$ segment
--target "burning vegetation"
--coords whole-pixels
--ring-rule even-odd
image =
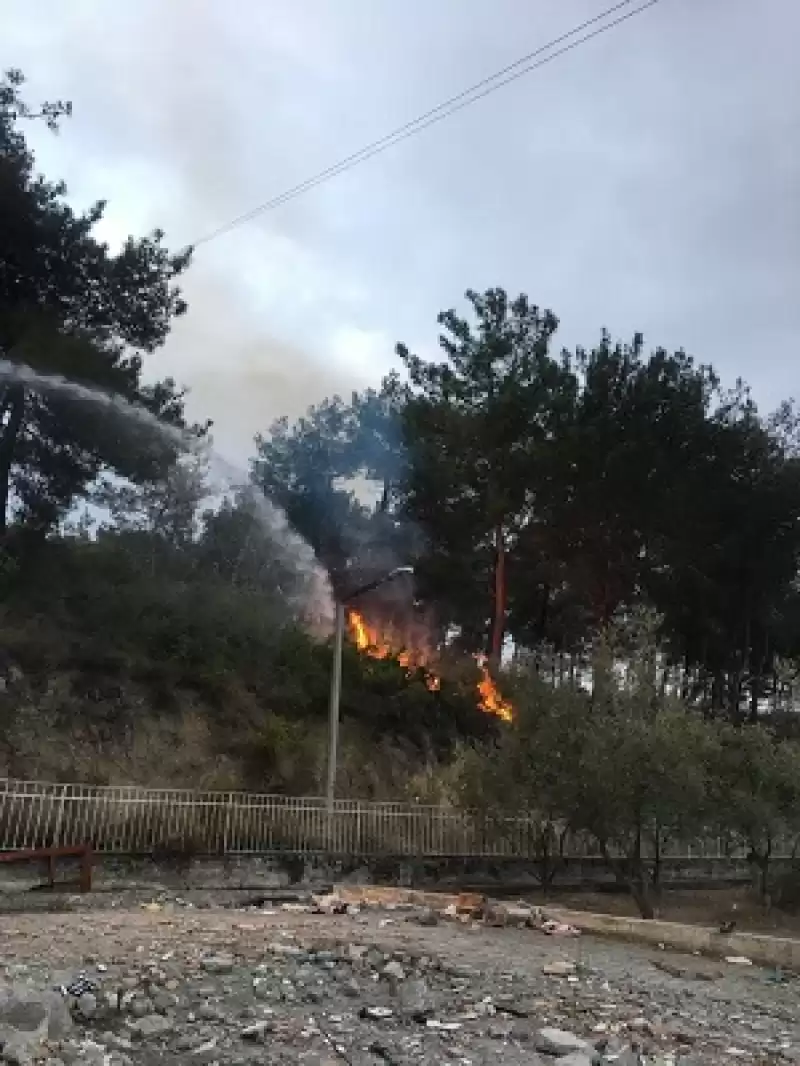
[[[429,668],[430,656],[421,644],[411,641],[398,642],[367,623],[364,617],[357,611],[349,609],[347,618],[350,636],[353,642],[362,653],[376,659],[394,659],[407,671],[421,671],[430,690],[435,691],[441,687],[441,678]],[[478,705],[485,712],[495,715],[509,722],[513,716],[513,706],[502,696],[489,672],[485,659],[481,657],[476,659],[481,676],[477,684]]]

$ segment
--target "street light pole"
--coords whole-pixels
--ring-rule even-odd
[[[329,704],[329,740],[326,795],[328,813],[333,814],[335,794],[335,783],[338,757],[339,713],[341,686],[343,644],[345,623],[345,608],[343,602],[337,602],[335,610],[335,628]]]
[[[414,573],[413,566],[400,566],[381,577],[364,585],[337,601],[335,611],[335,624],[329,707],[329,738],[326,795],[327,814],[332,815],[334,811],[339,739],[341,682],[342,674],[342,660],[345,624],[345,609],[347,604],[362,595],[377,588],[401,575]]]

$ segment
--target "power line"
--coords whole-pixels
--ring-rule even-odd
[[[646,0],[637,7],[623,13],[579,37],[577,35],[631,4],[634,0],[621,1],[466,89],[307,179],[245,213],[236,217],[194,242],[192,248],[207,243],[267,212],[276,208],[456,113],[511,83],[655,6],[661,0]]]

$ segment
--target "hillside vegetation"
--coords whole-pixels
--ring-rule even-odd
[[[771,895],[774,847],[800,834],[796,680],[800,658],[800,420],[791,402],[764,416],[741,381],[727,388],[713,369],[683,352],[616,341],[604,330],[593,348],[558,351],[556,315],[500,288],[466,293],[466,311],[439,314],[440,360],[420,358],[398,344],[398,371],[364,393],[320,399],[298,420],[279,419],[255,438],[250,473],[223,501],[208,468],[212,426],[186,423],[183,392],[172,379],[156,380],[157,353],[186,307],[179,285],[193,252],[168,252],[160,232],[129,240],[114,253],[94,235],[104,204],[76,215],[62,185],[38,176],[24,135],[33,121],[57,128],[69,105],[26,106],[19,71],[0,82],[0,693],[0,772],[17,777],[320,794],[324,773],[331,642],[309,619],[310,576],[263,515],[264,499],[274,501],[313,550],[339,600],[399,566],[414,565],[414,580],[381,585],[357,601],[375,648],[345,646],[339,795],[445,801],[479,808],[501,831],[508,814],[529,811],[547,881],[566,831],[589,835],[648,914],[668,842],[711,831],[748,847],[763,897]],[[482,669],[513,703],[510,725],[480,709],[475,690]],[[115,399],[116,407],[43,380],[56,375]]]

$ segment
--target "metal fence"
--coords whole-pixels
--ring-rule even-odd
[[[146,855],[162,853],[237,855],[283,852],[307,854],[324,853],[353,856],[468,857],[536,859],[540,853],[537,819],[524,816],[497,821],[445,806],[338,800],[331,816],[322,798],[229,792],[201,792],[173,789],[148,789],[132,786],[95,786],[0,779],[0,851],[87,843],[104,853]],[[746,848],[731,849],[722,838],[670,843],[661,854],[665,860],[686,859],[745,858]],[[589,838],[573,835],[565,841],[565,854],[571,858],[600,857]],[[775,842],[774,855],[791,855],[792,841]]]

